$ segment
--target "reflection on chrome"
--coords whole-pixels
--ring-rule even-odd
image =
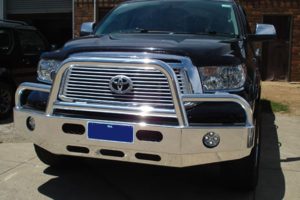
[[[147,114],[154,110],[154,108],[150,106],[141,106],[140,108],[141,112],[141,116],[143,117],[147,116]]]

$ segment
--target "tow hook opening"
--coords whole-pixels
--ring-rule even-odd
[[[102,150],[99,150],[99,153],[104,156],[120,157],[124,157],[125,156],[124,152],[115,150],[104,149],[100,149]]]
[[[63,123],[62,129],[64,133],[68,134],[83,135],[85,132],[85,127],[83,125],[77,124],[65,123],[64,125]]]
[[[161,132],[157,131],[155,131],[141,130],[137,132],[136,135],[138,139],[139,140],[144,141],[157,142],[161,142],[163,138],[163,136]]]
[[[140,153],[136,153],[135,156],[137,159],[144,160],[153,161],[157,161],[157,162],[161,161],[161,157],[159,155],[151,154]]]
[[[89,153],[89,149],[85,147],[78,146],[74,146],[68,145],[66,148],[68,151],[76,153],[81,153],[88,154]]]

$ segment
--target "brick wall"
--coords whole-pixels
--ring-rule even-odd
[[[119,4],[120,3],[126,0],[98,0],[98,6],[104,8],[112,8]]]
[[[242,4],[246,11],[248,16],[249,22],[251,25],[252,29],[254,29],[256,23],[263,23],[263,15],[290,15],[293,17],[292,28],[292,39],[291,43],[292,47],[291,54],[291,62],[290,81],[300,81],[300,0],[238,0]]]
[[[80,27],[83,22],[90,22],[94,21],[94,0],[75,0],[74,3],[74,37],[79,37]],[[120,3],[124,1],[125,0],[97,0],[96,5],[97,9],[96,9],[98,12],[98,8],[106,8],[110,9],[114,7]]]
[[[94,5],[93,0],[84,0],[86,1],[75,0],[74,5],[74,37],[78,37],[79,36],[80,28],[81,24],[85,22],[90,22],[94,21]]]

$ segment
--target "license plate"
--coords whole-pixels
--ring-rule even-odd
[[[106,124],[89,122],[88,125],[88,138],[94,140],[110,141],[114,142],[118,142],[133,143],[133,127],[131,126],[126,125]]]

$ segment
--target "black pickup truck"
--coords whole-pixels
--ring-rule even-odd
[[[62,166],[69,157],[77,156],[174,167],[185,167],[213,163],[220,163],[225,175],[232,180],[239,180],[238,185],[254,189],[258,177],[260,125],[259,113],[260,93],[260,79],[258,62],[252,42],[274,39],[276,32],[274,26],[265,24],[258,24],[254,35],[250,30],[245,13],[240,5],[230,0],[195,1],[189,0],[155,0],[151,1],[141,0],[122,3],[106,16],[103,21],[96,25],[92,23],[83,23],[81,33],[82,37],[69,42],[60,50],[43,54],[39,64],[38,79],[41,83],[24,83],[17,89],[15,113],[15,127],[17,132],[32,139],[38,157],[44,162],[52,166]]]

